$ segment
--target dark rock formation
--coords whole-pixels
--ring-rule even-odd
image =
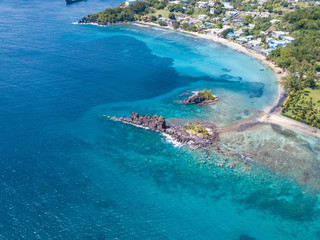
[[[139,126],[150,129],[150,130],[163,132],[166,131],[167,128],[165,119],[163,117],[153,116],[152,117],[143,115],[144,116],[139,116],[139,114],[137,113],[132,112],[131,118],[127,117],[128,118],[118,118],[119,121],[127,123],[134,125]]]
[[[206,90],[202,90],[202,91],[197,92],[193,95],[182,101],[183,104],[188,105],[192,104],[205,105],[212,103],[218,100],[218,97],[213,95],[211,91]]]
[[[154,131],[161,132],[169,136],[176,141],[180,143],[188,145],[192,147],[201,148],[207,148],[214,145],[217,146],[219,143],[219,135],[217,129],[215,125],[211,123],[199,123],[195,125],[191,124],[178,126],[174,126],[168,125],[163,117],[153,116],[152,117],[143,115],[143,116],[133,112],[131,117],[121,118],[112,117],[108,117],[109,119],[114,120],[133,125],[138,127],[142,127]]]

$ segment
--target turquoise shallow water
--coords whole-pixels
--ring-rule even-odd
[[[213,122],[222,126],[247,117],[271,104],[276,97],[276,82],[271,70],[245,55],[223,46],[201,39],[159,29],[132,25],[113,26],[105,28],[71,24],[83,16],[116,5],[118,1],[89,0],[66,7],[62,1],[5,1],[0,2],[0,90],[0,123],[2,127],[0,138],[0,239],[243,239],[320,239],[318,180],[319,170],[319,140],[274,126],[262,126],[245,132],[229,133],[222,136],[223,145],[240,152],[256,153],[247,164],[240,163],[231,169],[231,158],[212,152],[204,152],[183,147],[175,147],[161,135],[101,118],[101,114],[127,116],[134,110],[141,113],[163,115],[171,121],[197,119]],[[201,108],[194,106],[183,106],[179,103],[184,93],[208,87],[222,99],[217,104]]]

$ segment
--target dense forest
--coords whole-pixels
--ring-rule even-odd
[[[312,7],[314,8],[302,9],[297,9],[294,11],[283,16],[279,29],[281,30],[290,32],[295,38],[294,42],[284,47],[280,47],[273,51],[269,56],[270,59],[276,62],[279,66],[288,70],[289,74],[284,78],[282,83],[285,89],[289,94],[288,98],[284,105],[283,114],[316,127],[320,128],[320,89],[319,78],[317,74],[320,70],[320,7]]]

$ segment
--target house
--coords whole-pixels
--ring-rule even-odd
[[[242,42],[247,42],[247,38],[245,37],[240,37],[235,40]]]
[[[258,4],[262,5],[269,0],[258,0]]]
[[[234,33],[236,37],[239,37],[243,34],[243,30],[242,29],[238,29],[240,30],[234,31]]]
[[[257,16],[259,14],[256,12],[252,12],[248,11],[244,14],[249,15],[253,17]]]
[[[261,43],[261,38],[259,42],[259,40],[252,40],[248,41],[248,43],[251,47],[255,47],[260,45]]]
[[[285,44],[285,42],[273,39],[274,38],[269,39],[271,38],[267,38],[266,40],[268,43],[269,47],[274,48],[278,47]]]
[[[181,22],[185,20],[185,18],[180,17],[176,19],[178,20],[176,21]]]
[[[243,18],[236,18],[232,20],[235,22],[242,23],[246,22],[245,21],[245,19]]]
[[[273,31],[272,33],[272,37],[273,36],[276,38],[280,38],[281,37],[289,34],[289,32],[277,31]]]
[[[232,18],[237,16],[238,14],[238,12],[236,11],[226,11],[226,13],[225,14],[230,17],[232,17]]]
[[[206,8],[208,6],[208,2],[203,2],[199,1],[201,2],[197,2],[197,8]]]
[[[167,22],[170,20],[164,17],[160,17],[160,19],[159,17],[157,21],[160,22]]]
[[[209,7],[214,7],[215,2],[211,1],[209,1],[208,4]]]
[[[222,2],[222,4],[223,4],[225,9],[227,10],[231,10],[230,11],[234,9],[234,7],[228,2]]]
[[[129,6],[136,3],[136,0],[127,0],[129,1],[125,1],[125,5],[128,6]]]
[[[268,12],[261,12],[260,15],[262,18],[266,18],[271,16],[272,15]]]
[[[252,23],[248,24],[248,28],[251,29],[253,29],[255,26],[255,24],[250,24]]]
[[[221,34],[223,30],[224,29],[211,29],[209,33],[211,35],[217,36]]]
[[[246,35],[246,39],[249,40],[253,40],[253,36],[251,35],[247,36]]]
[[[197,19],[190,19],[188,23],[189,25],[193,25],[199,22]]]
[[[169,1],[169,4],[180,4],[180,1]]]
[[[210,13],[213,14],[215,13],[215,8],[210,8]]]
[[[200,20],[204,20],[209,16],[202,14],[198,16],[198,20],[202,21]]]
[[[288,43],[292,43],[295,39],[295,38],[288,36],[284,36],[283,39],[284,42]]]
[[[221,29],[211,29],[209,33],[210,34],[216,36],[220,36],[222,32],[228,28],[230,27],[225,28],[225,26]]]
[[[281,22],[281,20],[275,19],[274,19],[270,21],[271,24],[275,24],[276,23]]]
[[[266,40],[267,44],[268,43],[272,41],[275,41],[275,39],[270,37],[267,37]]]

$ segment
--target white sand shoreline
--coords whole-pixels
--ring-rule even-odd
[[[273,124],[277,124],[283,127],[303,132],[320,138],[320,130],[308,125],[286,117],[280,114],[280,107],[277,108],[277,111],[273,111],[279,104],[285,92],[280,83],[283,77],[287,74],[285,70],[281,68],[276,66],[272,61],[267,60],[265,56],[261,54],[247,48],[239,44],[226,39],[220,38],[210,35],[205,34],[201,34],[194,32],[185,31],[180,29],[178,30],[173,28],[169,26],[161,26],[155,23],[138,21],[136,21],[131,24],[144,25],[174,31],[190,35],[207,39],[224,45],[232,48],[237,51],[241,52],[250,56],[260,61],[265,65],[272,69],[275,74],[277,78],[278,84],[278,94],[277,99],[272,105],[267,107],[263,110],[264,114],[257,117],[256,121],[263,123]],[[100,25],[96,24],[90,24],[93,25]],[[121,24],[126,24],[125,22]]]

